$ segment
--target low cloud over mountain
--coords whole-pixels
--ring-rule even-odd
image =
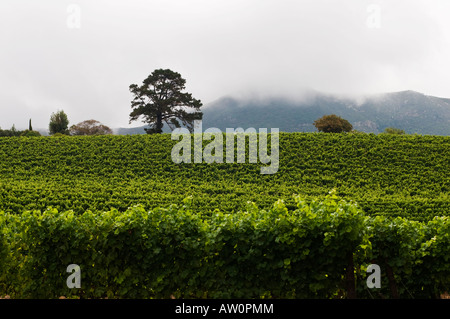
[[[310,132],[316,131],[313,122],[322,116],[328,114],[336,114],[350,121],[355,129],[360,131],[377,133],[381,132],[387,127],[394,127],[405,130],[406,133],[413,133],[439,135],[450,135],[450,99],[429,96],[413,91],[403,91],[401,92],[390,93],[360,97],[345,97],[320,93],[308,96],[308,98],[297,101],[280,97],[270,97],[262,99],[242,99],[231,97],[225,97],[207,105],[204,109],[203,127],[216,127],[220,129],[241,127],[245,128],[252,127],[278,128],[282,131],[291,132],[297,131]]]

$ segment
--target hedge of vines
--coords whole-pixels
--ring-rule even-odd
[[[149,210],[137,205],[123,212],[116,210],[78,213],[51,208],[44,211],[27,211],[22,214],[4,212],[0,213],[0,296],[9,295],[14,298],[56,298],[63,296],[78,298],[345,298],[434,298],[450,289],[450,225],[448,217],[436,217],[427,222],[412,221],[401,217],[368,216],[356,204],[339,198],[332,191],[325,199],[306,201],[300,196],[293,197],[297,208],[289,209],[280,199],[269,209],[261,209],[249,202],[245,210],[232,213],[216,210],[210,214],[197,213],[192,207],[193,198],[185,198],[184,204]],[[366,269],[372,263],[381,267],[381,288],[368,289],[366,283]],[[81,288],[69,289],[66,284],[67,268],[71,264],[78,264],[81,270]]]

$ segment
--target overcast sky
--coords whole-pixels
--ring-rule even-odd
[[[305,87],[329,93],[356,94],[414,90],[427,94],[450,98],[450,0],[178,0],[0,0],[0,127],[6,129],[15,124],[17,128],[27,128],[28,119],[32,118],[34,128],[47,128],[51,113],[61,109],[66,112],[72,125],[87,119],[95,119],[111,127],[128,127],[131,100],[130,83],[140,84],[154,69],[167,68],[180,73],[187,80],[187,91],[206,104],[226,95],[245,96],[253,94],[296,96]]]

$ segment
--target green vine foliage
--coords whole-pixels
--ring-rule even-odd
[[[119,136],[77,136],[20,138],[14,137],[2,137],[0,143],[0,210],[18,214],[26,210],[45,210],[51,206],[61,211],[72,210],[79,215],[87,210],[106,211],[113,209],[124,211],[129,207],[140,204],[149,209],[166,206],[170,203],[182,205],[184,197],[192,195],[192,204],[196,211],[210,215],[215,209],[226,212],[245,210],[247,201],[254,201],[260,208],[269,209],[276,200],[282,199],[291,211],[297,207],[291,194],[302,194],[307,202],[322,196],[335,187],[340,197],[358,202],[367,215],[398,216],[423,222],[431,220],[435,216],[448,216],[450,211],[449,189],[450,153],[450,138],[445,136],[434,136],[314,133],[280,133],[279,169],[275,174],[261,175],[262,162],[249,163],[247,142],[245,163],[226,163],[224,154],[224,163],[174,163],[171,158],[171,150],[178,141],[172,141],[170,134]],[[205,146],[211,141],[203,141]]]
[[[339,198],[333,191],[324,199],[307,202],[302,196],[294,196],[297,207],[291,211],[280,199],[269,209],[261,209],[249,201],[245,210],[232,213],[217,210],[207,216],[196,212],[192,207],[192,198],[186,198],[182,204],[147,211],[141,206],[134,206],[123,212],[116,210],[101,212],[87,211],[81,214],[53,209],[25,212],[21,215],[6,213],[0,213],[1,231],[0,295],[7,294],[17,298],[56,298],[63,296],[74,298],[331,298],[347,298],[346,274],[349,266],[348,256],[353,256],[357,296],[361,298],[433,298],[449,289],[449,222],[447,217],[436,218],[426,223],[399,218],[369,217],[356,204]],[[382,288],[369,290],[365,286],[365,270],[370,263],[378,263],[382,269]],[[66,281],[68,275],[66,269],[69,264],[78,264],[81,269],[81,288],[67,288]],[[386,274],[387,265],[393,270],[394,282]]]
[[[352,295],[349,288],[354,286],[357,296],[363,298],[433,298],[450,290],[449,266],[450,246],[449,211],[450,139],[444,136],[299,133],[280,133],[279,170],[274,174],[260,175],[261,163],[249,163],[247,148],[245,163],[173,163],[170,152],[175,144],[170,135],[99,136],[5,137],[0,138],[0,288],[0,296],[8,295],[18,298],[57,298],[61,295],[76,298],[269,298],[343,298]],[[374,262],[381,266],[381,288],[367,289],[367,267]],[[81,266],[81,288],[69,289],[66,284],[67,268],[71,263]]]

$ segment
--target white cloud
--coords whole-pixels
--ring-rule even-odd
[[[378,0],[307,0],[303,1],[247,0],[131,0],[61,1],[3,0],[0,4],[0,36],[3,44],[0,53],[0,126],[4,128],[13,125],[26,127],[28,118],[33,118],[34,127],[46,127],[51,113],[63,107],[72,123],[92,118],[114,127],[127,125],[131,98],[128,88],[131,83],[139,83],[156,68],[169,68],[180,73],[187,81],[187,90],[206,103],[227,94],[273,94],[294,95],[304,87],[334,93],[367,93],[411,89],[434,95],[450,97],[449,81],[450,27],[448,20],[450,5],[447,0],[400,0],[396,1]],[[80,29],[67,28],[68,7],[73,2],[81,8]],[[369,28],[366,21],[371,13],[366,10],[373,3],[380,8],[380,28]]]

